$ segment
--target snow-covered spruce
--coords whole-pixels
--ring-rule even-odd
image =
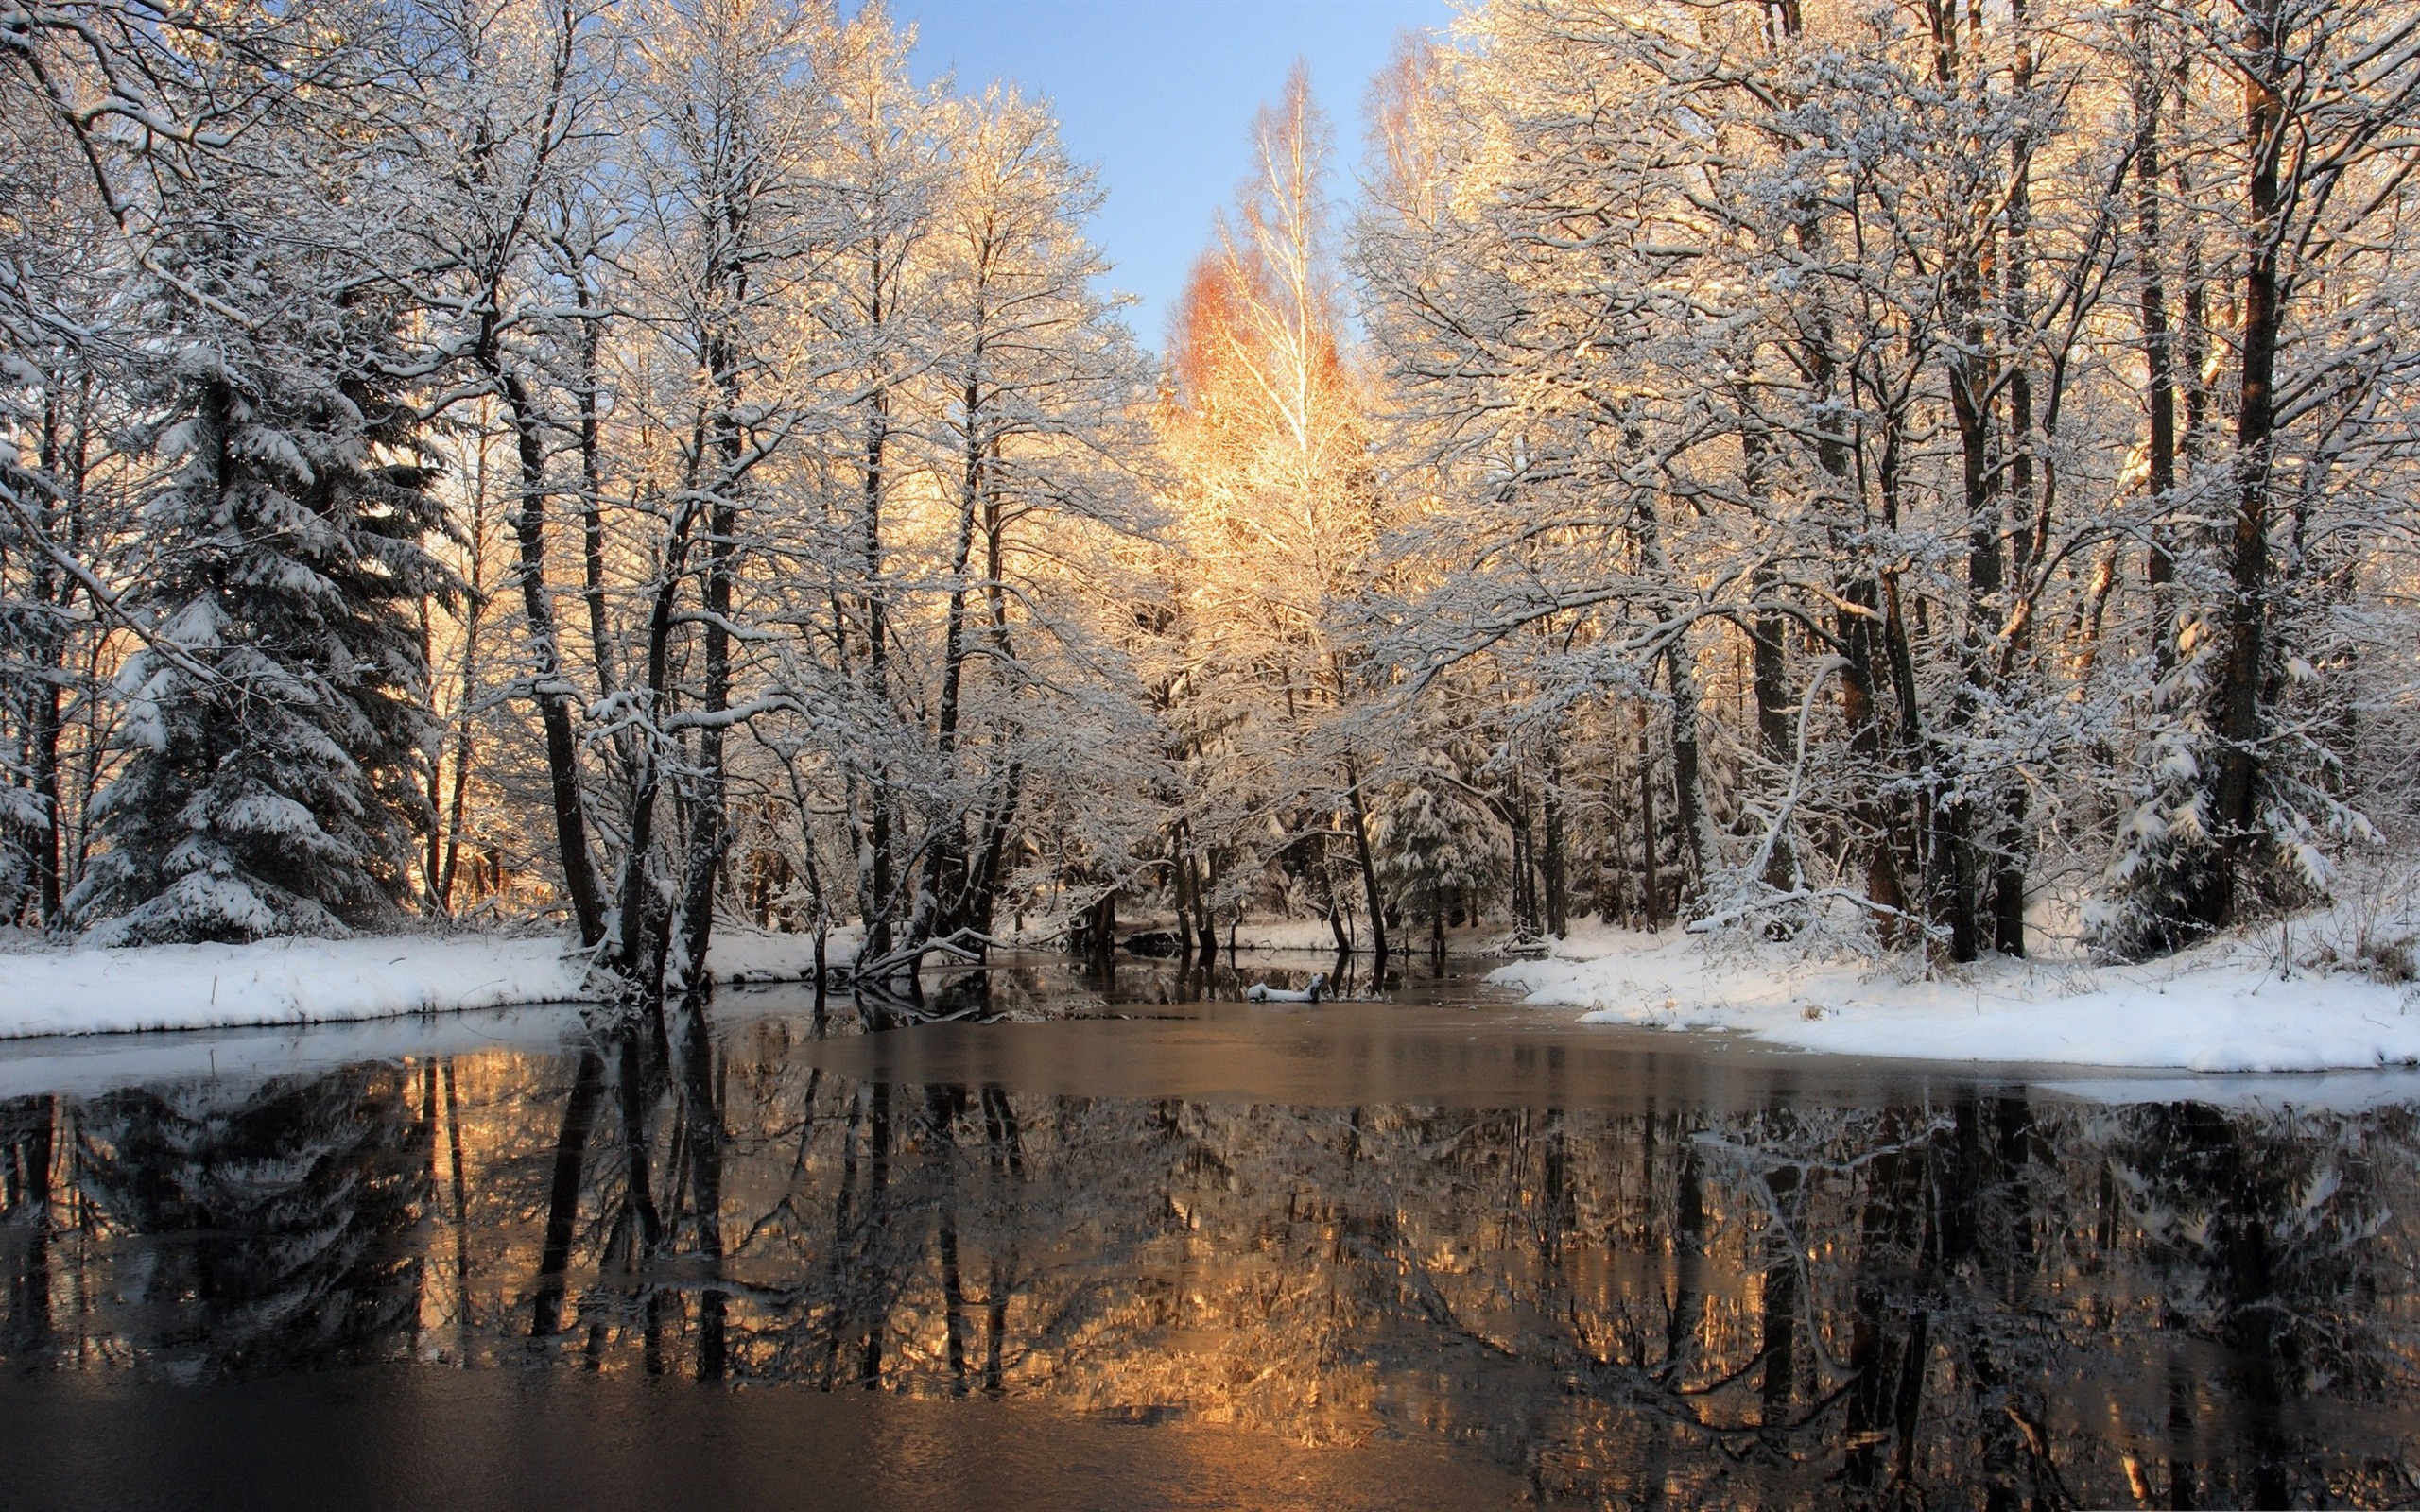
[[[90,809],[103,847],[68,905],[106,943],[251,939],[286,933],[334,934],[390,919],[406,890],[404,853],[426,811],[407,767],[428,732],[425,651],[414,607],[450,582],[423,544],[444,528],[401,400],[373,377],[400,316],[285,246],[251,237],[231,208],[223,233],[185,259],[184,278],[255,303],[299,283],[311,290],[308,314],[250,329],[223,322],[180,332],[164,404],[175,418],[160,443],[175,465],[142,514],[153,555],[128,607],[157,629],[122,668],[124,767]]]

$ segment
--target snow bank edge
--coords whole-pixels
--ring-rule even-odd
[[[427,935],[329,940],[282,939],[245,945],[193,945],[25,951],[0,956],[0,1040],[244,1027],[289,1027],[472,1011],[527,1005],[595,1001],[584,957],[558,938]],[[753,984],[803,979],[813,972],[812,938],[735,932],[717,942],[709,960],[717,981]],[[854,958],[854,939],[831,940],[829,964],[845,965]]]
[[[2143,968],[1993,962],[1945,978],[1901,982],[1859,963],[1811,962],[1756,951],[1716,957],[1696,943],[1633,935],[1571,942],[1546,960],[1515,962],[1490,972],[1490,983],[1521,989],[1533,1005],[1582,1007],[1582,1023],[1732,1033],[1777,1048],[1878,1058],[1977,1064],[2120,1067],[2224,1074],[2301,1073],[2420,1066],[2420,1019],[2408,991],[2347,973],[2286,972],[2221,946]]]

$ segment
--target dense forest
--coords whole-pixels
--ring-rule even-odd
[[[1202,954],[1245,914],[1323,918],[1340,947],[1385,954],[1471,922],[1558,934],[1582,916],[1962,961],[2063,938],[2132,958],[2308,904],[2409,842],[2420,801],[2414,484],[2420,9],[2356,0],[1490,0],[1443,37],[1408,40],[1371,94],[1368,172],[1337,200],[1333,131],[1301,74],[1237,143],[1245,175],[1156,357],[1134,334],[1086,223],[1103,192],[1033,98],[913,81],[909,36],[882,10],[807,0],[0,0],[0,906],[23,925],[123,944],[558,918],[628,985],[686,985],[718,921],[860,937],[859,974],[1157,915]]]

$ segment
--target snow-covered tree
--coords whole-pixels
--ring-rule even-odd
[[[2373,254],[2409,197],[2383,144],[2411,121],[2411,57],[2376,42],[2374,10],[2315,1],[2227,18],[2205,8],[1636,6],[1497,0],[1465,21],[1462,46],[1412,52],[1391,77],[1378,175],[1356,241],[1387,385],[1386,457],[1421,507],[1392,544],[1421,591],[1392,644],[1409,669],[1485,662],[1551,747],[1617,749],[1586,732],[1634,705],[1663,730],[1669,801],[1703,927],[1863,913],[1874,938],[1961,957],[2027,949],[2028,910],[2047,894],[2095,906],[2113,949],[2160,949],[2325,883],[2327,851],[2367,833],[2349,803],[2352,707],[2328,687],[2367,635],[2342,615],[2364,575],[2393,576],[2409,534],[2378,490],[2408,472],[2408,419],[2387,396],[2401,359],[2394,278]],[[1658,782],[1640,786],[1638,852],[1653,864]],[[2089,857],[2114,834],[2119,859],[2104,877]]]
[[[416,439],[417,416],[383,369],[398,358],[401,310],[382,282],[360,217],[375,181],[347,180],[357,164],[332,158],[306,175],[201,171],[185,186],[174,249],[159,254],[182,287],[161,291],[164,329],[155,342],[169,378],[158,401],[158,446],[170,465],[140,512],[151,559],[127,602],[156,637],[122,666],[124,764],[92,806],[103,850],[70,902],[111,942],[252,938],[273,934],[329,933],[390,920],[407,897],[410,845],[427,812],[409,773],[427,731],[425,658],[416,606],[451,586],[425,546],[444,526]],[[217,308],[278,312],[243,320],[214,317]]]
[[[2166,950],[2258,911],[2325,889],[2339,846],[2375,833],[2372,819],[2347,801],[2358,747],[2355,688],[2362,590],[2395,571],[2389,554],[2408,538],[2413,419],[2408,400],[2410,274],[2389,251],[2411,210],[2408,135],[2420,121],[2420,57],[2409,47],[2410,18],[2339,0],[2256,0],[2226,12],[2189,5],[2142,7],[2114,55],[2134,57],[2135,148],[2142,160],[2136,227],[2149,377],[2155,524],[2146,576],[2154,593],[2155,682],[2140,695],[2146,737],[2120,817],[2100,928],[2103,945],[2123,955]],[[2182,275],[2186,329],[2171,335],[2167,315],[2169,280]],[[2184,346],[2187,424],[2177,435],[2178,345]]]
[[[1296,878],[1346,944],[1348,917],[1359,905],[1372,947],[1385,951],[1385,904],[1370,833],[1369,796],[1386,763],[1360,718],[1387,676],[1358,643],[1384,506],[1369,455],[1365,396],[1348,354],[1324,178],[1331,130],[1300,67],[1254,123],[1253,172],[1213,248],[1199,263],[1181,312],[1163,425],[1176,479],[1175,509],[1189,562],[1175,631],[1195,728],[1228,751],[1212,786],[1241,782],[1250,797],[1229,833],[1205,833],[1202,815],[1189,827],[1198,843],[1258,856]],[[1234,886],[1249,888],[1257,868],[1224,865]]]

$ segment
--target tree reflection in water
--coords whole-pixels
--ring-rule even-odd
[[[218,1081],[0,1103],[0,1345],[13,1367],[251,1374],[368,1360],[662,1373],[952,1397],[1019,1397],[1137,1423],[1193,1417],[1312,1445],[1416,1435],[1519,1467],[1537,1500],[1585,1504],[2187,1505],[2398,1503],[2413,1498],[2413,1114],[2228,1110],[2194,1103],[2102,1107],[1971,1084],[1945,1097],[1836,1107],[1777,1094],[1761,1107],[1325,1107],[1041,1093],[996,1083],[897,1084],[832,1071],[809,1019],[773,1016],[715,1029],[702,1005],[673,1005],[668,1022],[546,1055],[507,1051],[247,1084]],[[830,1034],[880,1030],[907,1014],[999,1014],[1050,994],[1007,976],[917,1005],[835,1003]]]

